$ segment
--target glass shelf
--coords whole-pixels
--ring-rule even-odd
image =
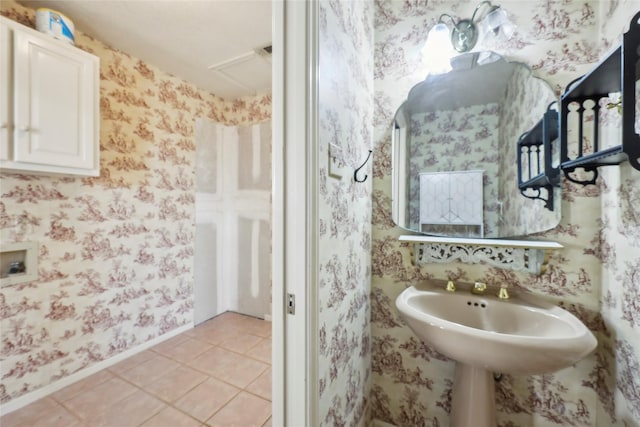
[[[398,238],[401,241],[417,243],[439,243],[459,245],[485,246],[498,247],[526,248],[541,249],[562,249],[564,246],[556,242],[549,241],[505,239],[485,239],[463,238],[444,237],[421,235],[403,235]]]

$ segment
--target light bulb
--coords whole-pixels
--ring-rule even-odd
[[[491,33],[497,36],[501,30],[507,39],[510,39],[515,31],[515,25],[512,23],[504,9],[496,6],[485,17],[482,22],[482,26],[484,27],[485,33]]]
[[[446,24],[439,22],[430,30],[424,47],[422,51],[424,63],[426,63],[430,73],[434,74],[438,74],[450,71],[451,67],[450,60],[453,55],[453,50],[450,39],[450,31]]]

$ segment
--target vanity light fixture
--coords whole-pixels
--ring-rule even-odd
[[[451,59],[455,54],[450,42],[450,31],[446,24],[440,21],[430,31],[427,40],[422,51],[422,55],[426,62],[429,74],[440,74],[449,72],[452,68],[451,63]]]
[[[489,1],[481,1],[476,7],[470,19],[464,19],[457,21],[449,14],[442,14],[439,18],[438,23],[429,31],[427,44],[431,44],[430,39],[434,38],[436,42],[441,43],[445,38],[450,38],[451,45],[456,51],[462,53],[467,52],[474,48],[478,40],[480,29],[486,33],[491,33],[497,36],[501,31],[509,39],[513,34],[515,27],[509,19],[505,10],[500,6],[494,5]],[[479,29],[477,23],[480,18],[478,13],[484,6],[488,6],[488,10],[481,20]],[[443,20],[446,16],[453,25],[451,31]]]

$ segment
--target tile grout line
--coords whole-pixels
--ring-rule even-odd
[[[207,421],[212,419],[231,402],[243,393],[265,402],[272,404],[272,400],[247,389],[252,385],[272,367],[271,360],[267,361],[246,353],[273,339],[271,335],[265,336],[245,330],[246,326],[234,324],[227,329],[237,329],[237,333],[257,338],[257,342],[242,352],[227,348],[221,345],[232,338],[214,343],[201,338],[202,334],[198,336],[190,335],[198,326],[182,333],[183,339],[177,340],[173,346],[179,346],[182,341],[193,340],[209,348],[185,360],[179,360],[154,348],[167,343],[161,343],[144,351],[149,351],[149,357],[136,363],[122,371],[111,370],[119,364],[102,369],[109,376],[96,383],[90,383],[85,390],[84,386],[64,400],[54,397],[56,393],[44,397],[49,399],[82,426],[86,427],[91,420],[81,416],[69,406],[68,402],[115,379],[119,380],[133,388],[132,392],[111,403],[108,408],[96,415],[100,416],[104,415],[108,416],[123,401],[138,392],[157,400],[162,405],[156,410],[141,414],[145,417],[136,425],[140,427],[162,412],[170,408],[198,423],[201,427],[211,425]],[[240,387],[227,381],[191,365],[198,357],[214,348],[218,349],[260,364],[261,368],[258,374],[244,386]],[[176,402],[210,379],[217,381],[238,390],[203,422],[176,406]],[[180,368],[189,369],[205,377],[189,388],[172,401],[167,400],[153,391],[146,388],[159,381],[168,373]],[[176,363],[175,368],[166,372],[148,384],[137,384],[125,377],[126,373],[157,357],[161,357]],[[271,410],[269,416],[261,425],[267,425],[272,418]],[[142,353],[142,352],[122,361],[122,363]],[[232,318],[228,321],[234,322],[238,321]],[[41,418],[34,418],[31,422],[39,420]],[[224,328],[222,318],[220,327]],[[147,377],[141,377],[143,383]],[[235,314],[239,316],[247,316],[240,314]]]

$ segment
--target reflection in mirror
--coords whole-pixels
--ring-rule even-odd
[[[529,199],[521,195],[518,188],[517,161],[517,142],[520,136],[536,124],[556,97],[550,86],[543,80],[533,77],[530,69],[521,63],[509,62],[493,52],[472,52],[452,59],[452,72],[431,76],[411,89],[406,100],[397,111],[392,128],[392,216],[397,225],[411,231],[440,236],[500,238],[522,236],[554,228],[560,221],[560,187],[554,187],[554,210],[546,209],[544,201]]]

